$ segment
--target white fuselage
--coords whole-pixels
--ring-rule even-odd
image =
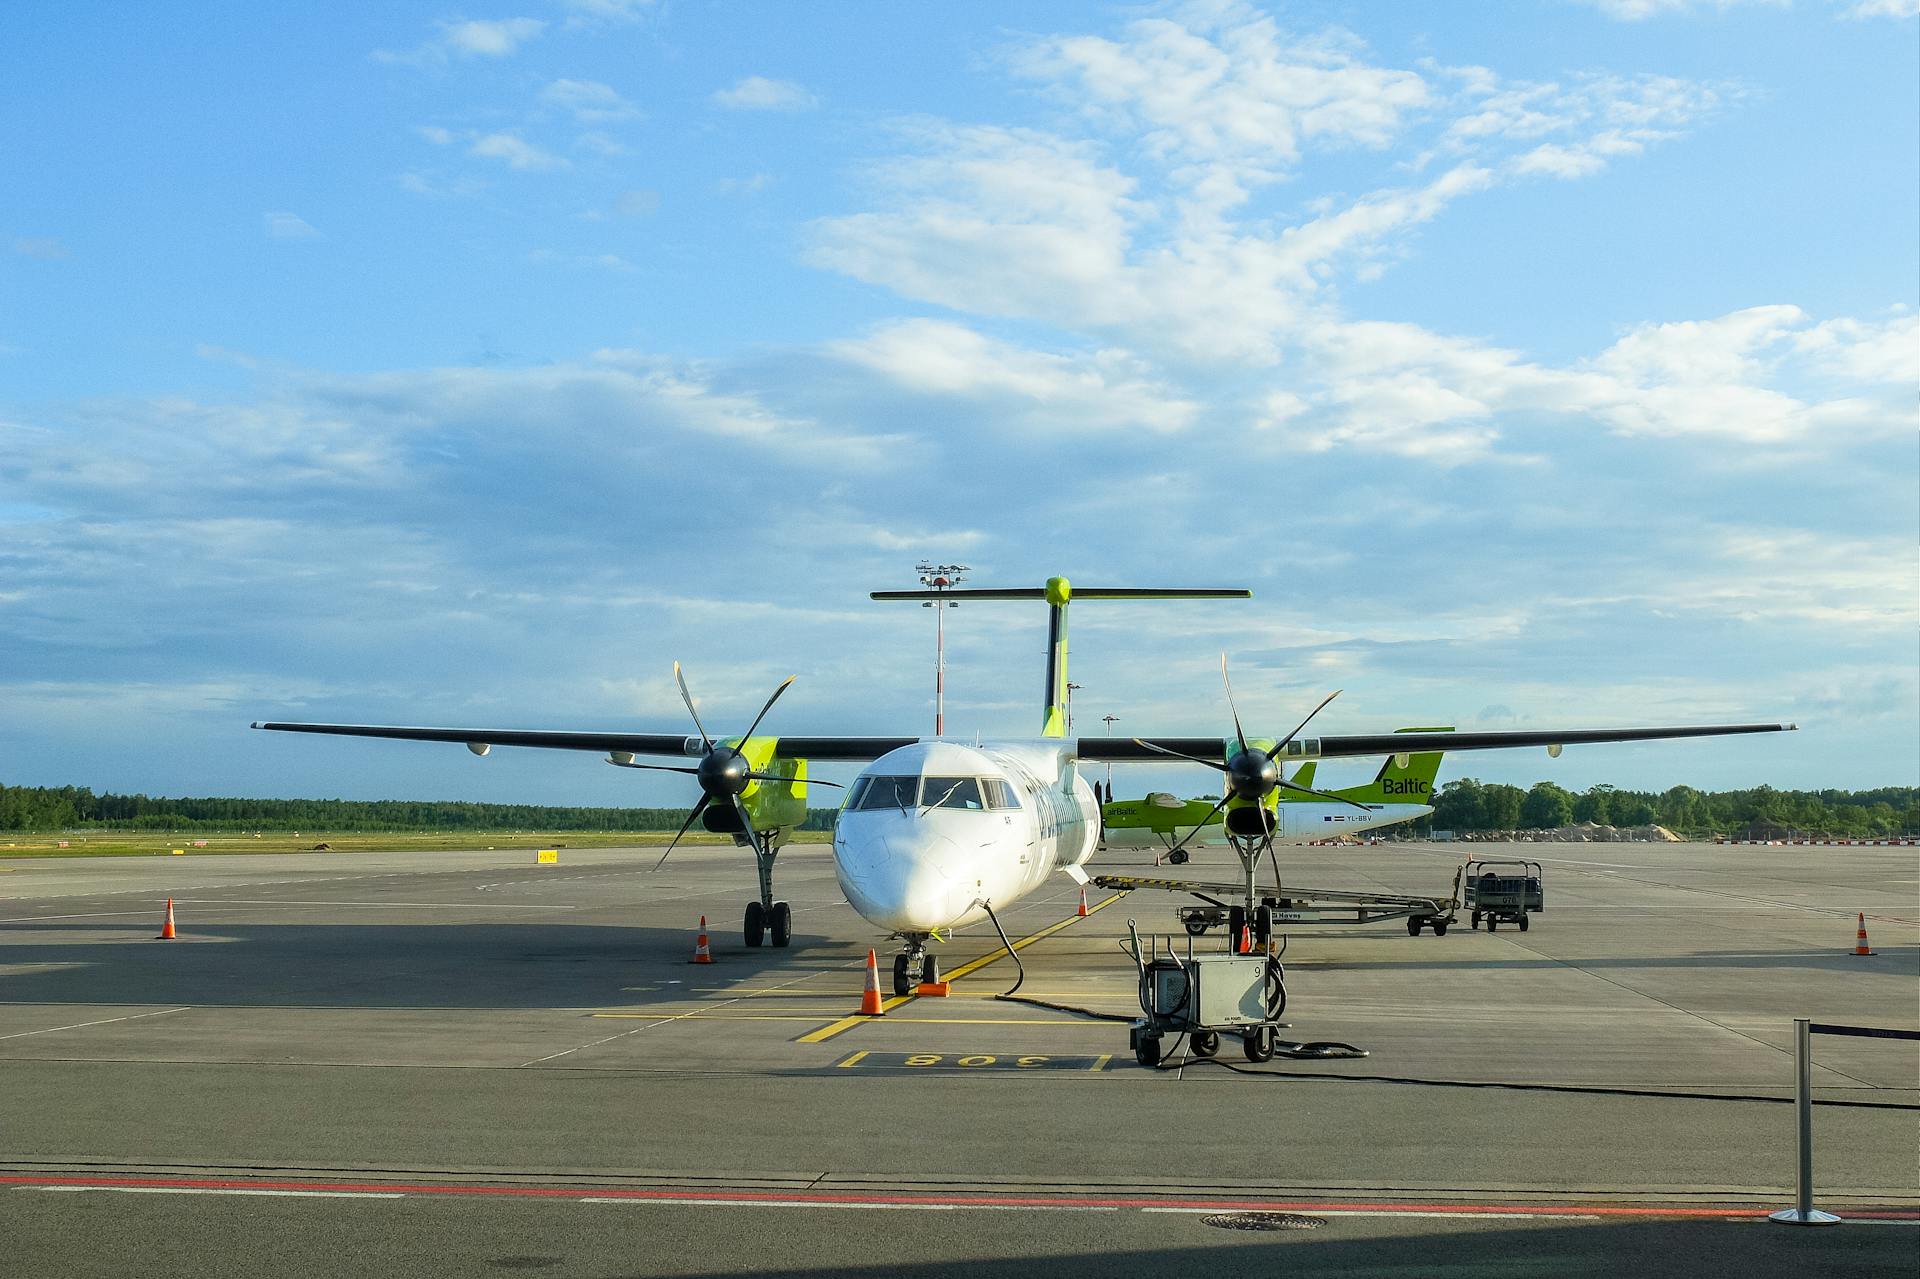
[[[1001,910],[1043,884],[1054,871],[1086,862],[1099,842],[1098,802],[1062,740],[1044,738],[971,745],[932,739],[894,750],[862,770],[836,823],[833,846],[836,875],[850,905],[875,925],[902,934],[924,934],[983,920],[988,906]]]

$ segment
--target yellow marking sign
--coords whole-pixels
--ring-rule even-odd
[[[931,1070],[964,1073],[998,1072],[1002,1073],[1041,1070],[1103,1071],[1112,1059],[1112,1054],[1092,1055],[1022,1054],[1014,1053],[976,1053],[972,1054],[872,1052],[862,1050],[837,1063],[837,1068],[879,1070],[894,1072],[925,1071]]]
[[[544,849],[537,852],[537,864],[545,865],[558,864],[558,850],[550,849]]]

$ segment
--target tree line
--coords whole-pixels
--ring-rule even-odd
[[[95,793],[85,787],[0,787],[0,830],[20,831],[109,830],[140,831],[356,831],[409,832],[458,830],[597,831],[673,831],[687,818],[688,808],[626,808],[562,807],[454,801],[353,801],[334,799],[173,798]],[[838,810],[834,808],[811,808],[801,830],[830,830]]]
[[[35,831],[102,829],[137,831],[325,831],[362,830],[404,832],[463,830],[613,831],[672,831],[686,818],[687,808],[562,807],[454,801],[353,801],[334,799],[173,798],[95,793],[85,787],[0,787],[0,830]],[[1586,822],[1618,826],[1662,825],[1688,836],[1724,835],[1760,825],[1866,839],[1920,831],[1920,787],[1884,787],[1865,791],[1751,789],[1709,792],[1682,785],[1658,793],[1598,785],[1578,793],[1544,781],[1528,789],[1467,778],[1445,783],[1432,798],[1434,814],[1401,828],[1414,835],[1436,829],[1463,832],[1553,828]],[[802,830],[831,830],[837,808],[810,808]]]
[[[1602,784],[1577,793],[1543,780],[1528,789],[1467,778],[1445,783],[1432,798],[1433,814],[1407,826],[1411,833],[1436,829],[1463,832],[1555,828],[1580,823],[1620,826],[1662,825],[1678,834],[1692,836],[1724,835],[1763,826],[1853,838],[1871,838],[1920,831],[1920,787],[1884,787],[1865,791],[1820,790],[1778,790],[1770,786],[1710,793],[1683,784],[1658,792],[1628,790]]]

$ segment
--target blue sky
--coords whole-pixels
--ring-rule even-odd
[[[1205,732],[1226,724],[1217,660],[1231,653],[1242,713],[1278,732],[1337,686],[1320,731],[1797,719],[1797,736],[1455,759],[1444,773],[1518,782],[1867,787],[1920,778],[1920,421],[1920,26],[1917,0],[1566,0],[1562,3],[825,6],[529,1],[499,7],[11,4],[0,31],[0,781],[157,793],[457,797],[564,803],[684,803],[676,786],[569,756],[263,737],[252,718],[678,730],[670,661],[683,660],[712,726],[743,720],[785,674],[802,676],[770,724],[794,732],[930,731],[931,615],[867,602],[926,557],[971,563],[977,584],[1250,585],[1253,603],[1077,608],[1073,666],[1082,729],[1113,713],[1119,732]],[[961,732],[1032,732],[1043,619],[1031,609],[972,607],[951,614],[948,724]],[[1203,789],[1206,778],[1138,769],[1119,786]]]

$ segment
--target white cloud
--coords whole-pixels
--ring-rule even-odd
[[[1367,65],[1337,36],[1303,39],[1286,35],[1272,18],[1238,6],[1223,6],[1217,17],[1196,6],[1186,11],[1184,23],[1157,17],[1132,22],[1118,41],[1088,35],[1037,40],[1015,56],[1015,70],[1043,82],[1105,131],[1123,133],[1164,164],[1205,166],[1219,204],[1237,203],[1247,184],[1274,180],[1299,160],[1307,145],[1382,147],[1394,140],[1430,101],[1429,87],[1417,72]]]
[[[886,325],[863,340],[837,343],[828,349],[837,357],[876,370],[906,389],[934,396],[981,400],[997,406],[990,418],[1020,430],[1108,432],[1141,429],[1158,432],[1176,432],[1195,424],[1200,406],[1165,387],[1134,356],[1111,350],[1073,356],[1044,353],[992,339],[962,325],[938,320],[906,320]]]
[[[1660,15],[1684,13],[1704,9],[1722,12],[1746,5],[1758,5],[1778,8],[1787,6],[1791,0],[1583,0],[1588,4],[1599,10],[1607,17],[1623,21],[1639,21]]]
[[[1879,17],[1904,18],[1920,16],[1920,0],[1860,0],[1845,11],[1847,17],[1858,19]]]
[[[517,170],[528,171],[547,171],[570,168],[569,161],[541,149],[510,132],[497,132],[478,137],[469,148],[469,155],[498,160]]]
[[[747,110],[796,111],[811,109],[819,104],[816,95],[798,83],[748,75],[729,89],[718,91],[711,96],[716,104],[730,109]]]
[[[775,184],[777,180],[773,174],[761,171],[742,178],[722,178],[714,184],[717,193],[727,195],[751,195],[767,189]]]
[[[635,268],[631,262],[619,255],[611,253],[595,254],[565,254],[545,248],[531,251],[527,257],[530,262],[540,265],[564,265],[585,266],[620,273],[631,273]]]
[[[497,58],[511,55],[522,45],[538,36],[546,26],[545,21],[529,18],[512,18],[500,20],[471,20],[442,23],[443,43],[450,49],[466,55]]]
[[[69,256],[66,246],[58,239],[51,237],[20,237],[13,241],[13,251],[23,256],[44,260],[58,260]]]
[[[564,6],[573,13],[568,20],[569,26],[615,25],[636,23],[656,8],[657,0],[563,0]]]
[[[263,214],[264,229],[268,238],[284,240],[312,239],[321,236],[315,228],[293,212],[277,211]]]
[[[642,217],[650,215],[658,211],[661,201],[661,195],[657,190],[647,189],[632,189],[622,193],[615,202],[614,211],[623,217]]]
[[[424,67],[444,64],[449,57],[506,58],[542,33],[548,24],[542,20],[521,17],[495,20],[464,20],[439,22],[439,36],[410,51],[375,50],[372,56],[375,60],[391,64]]]
[[[561,79],[549,83],[541,93],[541,102],[571,113],[577,121],[589,124],[604,123],[632,119],[639,115],[638,109],[610,86],[596,81]]]

